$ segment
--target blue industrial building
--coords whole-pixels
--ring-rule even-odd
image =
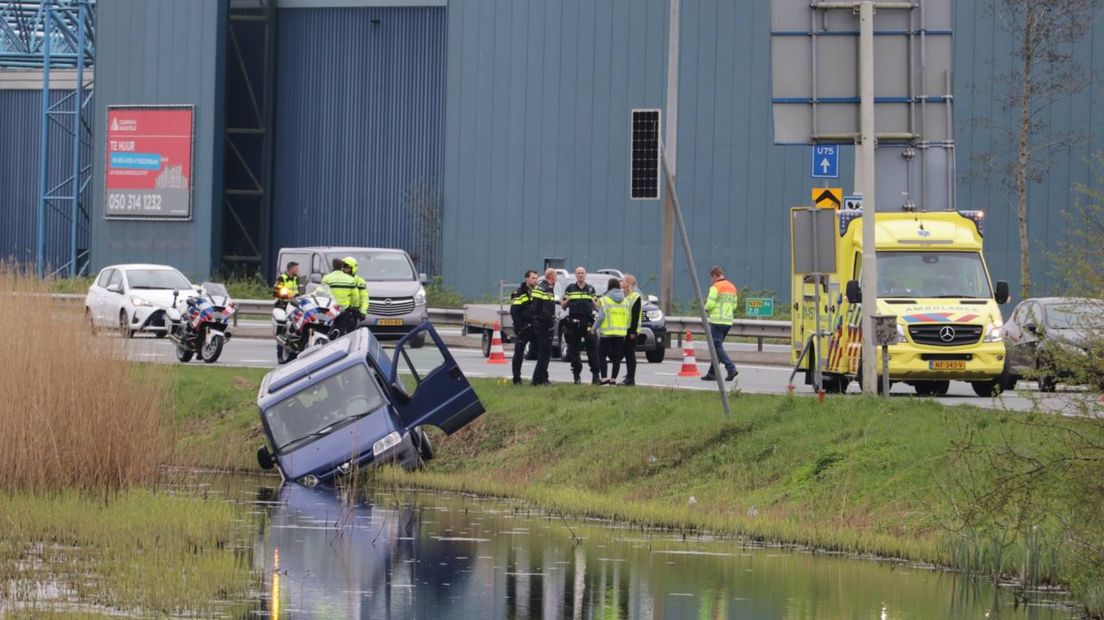
[[[545,257],[564,257],[571,264],[620,267],[635,272],[648,291],[658,290],[662,202],[628,200],[629,110],[665,107],[669,0],[96,0],[94,122],[87,234],[77,244],[89,250],[88,268],[124,261],[165,261],[199,277],[228,269],[272,275],[279,246],[320,244],[397,246],[409,250],[421,267],[470,297],[498,291],[498,280],[514,280]],[[770,121],[770,0],[681,0],[678,95],[678,188],[700,273],[713,264],[725,265],[738,286],[789,294],[788,208],[809,201],[810,148],[773,145]],[[955,2],[954,85],[958,207],[987,211],[987,255],[994,278],[1018,281],[1019,255],[1014,207],[994,177],[972,163],[996,148],[995,131],[977,120],[1000,118],[998,77],[1012,66],[1011,44],[981,2]],[[187,104],[194,107],[192,216],[184,221],[107,219],[103,213],[106,106]],[[34,258],[41,95],[0,68],[0,254],[22,260]],[[1030,186],[1032,253],[1039,258],[1063,239],[1068,208],[1077,198],[1073,185],[1092,182],[1088,160],[1104,148],[1104,104],[1099,80],[1088,80],[1085,90],[1050,107],[1046,123],[1051,133],[1082,132],[1085,141],[1055,153],[1047,181]],[[1076,48],[1085,71],[1104,68],[1104,21],[1099,21]],[[63,264],[71,229],[63,222],[48,226],[47,262]],[[691,297],[687,268],[677,255],[675,296]],[[854,152],[843,148],[840,183],[850,192]],[[1046,262],[1037,262],[1036,289],[1045,288]]]

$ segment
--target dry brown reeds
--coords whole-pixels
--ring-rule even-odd
[[[126,362],[124,341],[113,336],[94,336],[85,318],[83,303],[51,299],[43,282],[8,266],[0,265],[0,420],[0,490],[46,491],[71,488],[101,493],[156,481],[163,445],[159,414],[166,390],[156,370],[135,368]]]

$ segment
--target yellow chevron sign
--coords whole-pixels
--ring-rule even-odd
[[[811,199],[814,205],[819,208],[827,208],[838,209],[842,206],[843,192],[843,188],[813,188],[811,191]]]

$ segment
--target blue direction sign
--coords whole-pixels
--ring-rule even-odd
[[[811,176],[814,178],[839,178],[839,145],[814,145],[812,148],[812,163]]]

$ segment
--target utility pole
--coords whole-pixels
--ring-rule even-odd
[[[676,169],[678,102],[678,85],[680,0],[670,0],[667,82],[666,107],[666,135],[664,139],[664,157],[671,179],[672,186],[675,184]],[[663,200],[664,206],[660,294],[661,309],[667,315],[671,314],[673,301],[673,273],[675,209],[671,192],[665,192]]]
[[[863,238],[861,283],[862,299],[861,318],[862,340],[862,371],[863,393],[875,394],[877,390],[877,363],[872,316],[877,312],[876,225],[875,161],[874,84],[874,0],[860,0],[860,29],[859,46],[860,68],[860,130],[863,207]]]

